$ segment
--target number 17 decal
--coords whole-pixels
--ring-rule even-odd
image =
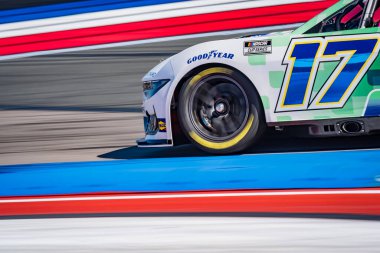
[[[278,102],[276,112],[295,111],[319,109],[325,109],[342,108],[350,97],[376,58],[379,52],[380,38],[378,35],[358,35],[354,36],[346,36],[323,38],[315,38],[293,39],[284,58],[283,64],[287,65],[287,69]],[[313,88],[318,72],[319,65],[324,62],[338,62],[337,66],[320,90],[312,98]]]

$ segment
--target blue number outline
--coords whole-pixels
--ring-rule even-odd
[[[332,109],[343,108],[362,79],[375,60],[379,53],[380,43],[380,34],[359,34],[361,35],[339,36],[323,38],[322,37],[306,38],[300,38],[292,39],[284,58],[282,64],[287,66],[282,86],[280,92],[275,112],[286,112],[325,109]],[[324,53],[329,43],[333,42],[354,41],[362,40],[366,41],[376,39],[377,42],[368,58],[363,65],[347,88],[343,95],[338,102],[326,103],[319,103],[323,98],[339,76],[348,63],[355,54],[356,50],[335,51],[337,52],[333,55],[325,55]],[[310,73],[307,88],[305,92],[305,96],[302,104],[286,105],[285,101],[288,94],[289,86],[296,60],[292,55],[296,46],[304,44],[310,44],[313,43],[321,43],[315,55],[313,62],[312,70]],[[312,101],[311,96],[320,64],[324,62],[337,62],[340,61],[338,65],[327,80],[322,86],[322,87]]]

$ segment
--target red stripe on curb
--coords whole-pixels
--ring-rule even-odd
[[[319,189],[316,194],[310,195],[306,194],[297,195],[297,191],[290,192],[286,191],[284,195],[236,196],[228,196],[228,193],[240,193],[238,192],[224,192],[227,196],[212,197],[208,196],[160,198],[136,199],[82,200],[74,200],[39,202],[0,203],[0,216],[35,215],[62,214],[85,214],[108,213],[195,213],[214,212],[212,213],[235,212],[282,213],[338,214],[357,215],[380,215],[380,193],[355,193],[349,192],[344,195],[337,193],[322,194]],[[177,194],[133,194],[111,195],[118,197],[128,196],[151,197],[159,195],[169,196]],[[42,200],[46,198],[38,197],[40,198],[3,198],[0,200],[17,200],[21,201],[29,199],[37,199]],[[284,193],[284,191],[245,191],[244,193]],[[209,192],[205,193],[182,193],[182,195],[205,194],[223,194],[223,192]],[[72,198],[81,198],[84,196],[72,196]],[[380,190],[379,188],[372,190]],[[45,197],[48,199],[53,197]]]
[[[234,11],[230,11],[208,14],[204,14],[181,17],[147,21],[80,29],[31,35],[22,36],[0,39],[0,55],[8,55],[42,51],[88,46],[121,42],[140,40],[182,35],[240,29],[279,25],[303,22],[308,20],[336,2],[336,0],[326,0],[322,2],[305,3],[249,9]]]

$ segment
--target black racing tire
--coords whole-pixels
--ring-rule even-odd
[[[179,96],[179,101],[178,112],[180,125],[184,133],[191,142],[204,151],[215,154],[229,154],[242,151],[255,144],[262,135],[266,127],[265,115],[260,97],[253,84],[243,75],[239,72],[225,67],[211,67],[197,73],[188,79],[181,89]]]

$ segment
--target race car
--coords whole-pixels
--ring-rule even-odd
[[[228,154],[242,151],[257,142],[267,127],[281,130],[290,126],[299,126],[306,130],[309,135],[322,137],[339,136],[355,136],[372,134],[380,131],[380,73],[379,42],[380,0],[342,0],[326,10],[294,31],[208,42],[193,46],[162,62],[143,77],[144,100],[143,105],[146,138],[137,141],[139,147],[171,146],[179,143],[183,135],[202,150],[217,154]]]

